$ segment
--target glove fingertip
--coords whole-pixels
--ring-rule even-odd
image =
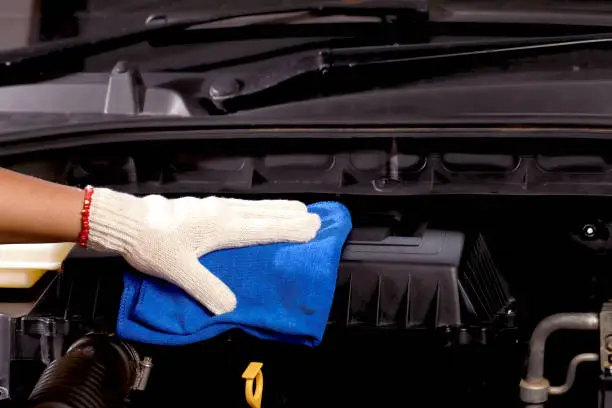
[[[206,268],[194,257],[189,261],[184,269],[181,269],[182,273],[175,273],[176,283],[186,291],[195,300],[215,315],[232,312],[237,307],[237,300],[233,291],[217,277]]]
[[[317,214],[311,213],[309,213],[309,218],[313,228],[315,236],[320,229],[321,229],[322,223],[321,217]]]
[[[229,313],[235,310],[237,306],[237,300],[232,291],[223,295],[219,295],[210,301],[210,299],[204,304],[212,314],[219,315]]]
[[[302,226],[297,231],[303,233],[301,237],[304,242],[308,242],[314,239],[317,235],[322,225],[321,217],[317,214],[311,213],[307,213]]]
[[[307,212],[308,210],[306,205],[302,202],[294,200],[288,200],[285,202],[286,208],[286,210],[290,211],[301,212]]]

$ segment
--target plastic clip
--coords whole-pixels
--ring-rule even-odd
[[[263,363],[257,362],[251,362],[243,373],[242,378],[246,380],[245,387],[245,395],[247,402],[251,408],[261,408],[261,405],[263,393],[263,374],[261,370]]]

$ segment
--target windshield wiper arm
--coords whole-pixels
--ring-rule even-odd
[[[359,2],[344,2],[333,1],[301,6],[278,7],[265,9],[259,8],[247,11],[219,13],[196,17],[187,17],[163,15],[152,16],[136,28],[98,36],[86,36],[44,43],[22,48],[0,52],[0,85],[22,83],[65,75],[70,72],[81,70],[79,66],[85,58],[144,42],[163,44],[166,39],[173,37],[177,38],[189,31],[205,30],[204,37],[215,30],[212,26],[226,30],[229,22],[246,18],[260,17],[257,21],[238,26],[238,28],[250,28],[258,25],[281,26],[286,22],[281,16],[291,13],[302,13],[311,18],[333,16],[379,17],[381,23],[395,22],[397,27],[423,38],[429,35],[427,31],[435,25],[443,26],[457,23],[458,36],[464,32],[465,24],[478,26],[494,23],[496,12],[489,13],[485,19],[481,18],[474,20],[469,11],[464,10],[455,15],[455,10],[445,5],[444,9],[436,9],[437,16],[430,10],[427,0],[363,0]],[[545,31],[552,26],[561,26],[565,29],[588,28],[589,32],[609,31],[612,26],[612,16],[600,15],[585,22],[580,15],[553,12],[559,18],[551,19],[550,13],[544,15],[544,21],[527,21],[527,25],[537,25],[539,36],[541,27]],[[368,37],[371,31],[358,29],[345,38]],[[237,29],[234,39],[242,34],[254,32],[246,30],[242,31]],[[521,24],[523,20],[518,21],[503,21],[503,23]],[[66,68],[67,64],[75,64],[72,70]],[[295,26],[288,26],[288,29],[295,31]],[[503,11],[497,16],[502,17]],[[211,41],[215,41],[214,35]]]
[[[427,0],[365,0],[357,3],[324,2],[312,5],[269,8],[259,8],[248,11],[219,13],[204,17],[174,19],[161,15],[150,16],[141,27],[130,30],[124,30],[106,35],[82,37],[61,40],[0,52],[0,63],[6,67],[41,59],[71,53],[81,56],[89,56],[140,43],[154,38],[188,29],[195,26],[246,17],[263,16],[269,16],[272,22],[277,15],[300,12],[309,13],[318,16],[344,15],[382,17],[390,15],[409,15],[415,18],[426,19],[428,14],[428,8]]]
[[[234,79],[239,86],[233,87],[231,92],[217,93],[213,84],[209,96],[212,102],[222,111],[235,110],[235,103],[245,99],[254,101],[252,97],[277,88],[290,81],[295,84],[294,80],[312,74],[329,77],[341,70],[355,70],[377,66],[393,67],[403,63],[405,68],[418,64],[435,62],[437,67],[448,67],[449,72],[455,72],[460,62],[472,68],[489,64],[493,61],[498,61],[514,57],[539,56],[546,54],[585,49],[589,47],[612,47],[612,33],[555,37],[542,37],[514,40],[493,40],[446,43],[372,46],[348,48],[327,48],[285,57],[278,64],[267,66],[266,75],[252,74]],[[403,82],[416,79],[410,74],[403,77]],[[442,76],[444,72],[431,72],[430,77]],[[358,88],[361,84],[354,84],[354,91],[363,90]],[[278,92],[286,95],[290,92]],[[376,83],[376,77],[371,82]],[[408,69],[402,71],[410,73]]]

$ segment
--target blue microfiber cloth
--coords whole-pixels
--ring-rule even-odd
[[[315,239],[304,244],[286,243],[263,245],[216,251],[200,258],[200,262],[229,286],[234,292],[238,301],[237,307],[233,312],[217,316],[211,314],[180,289],[167,282],[136,273],[126,273],[117,326],[117,335],[125,339],[160,345],[184,345],[208,339],[234,328],[238,328],[258,338],[305,345],[313,347],[321,343],[333,299],[342,247],[352,227],[349,211],[342,204],[334,202],[322,202],[308,206],[309,211],[321,216],[322,226]]]

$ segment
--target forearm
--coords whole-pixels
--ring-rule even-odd
[[[0,168],[0,244],[33,242],[76,242],[81,226],[81,211],[84,195],[81,189],[53,183]]]

